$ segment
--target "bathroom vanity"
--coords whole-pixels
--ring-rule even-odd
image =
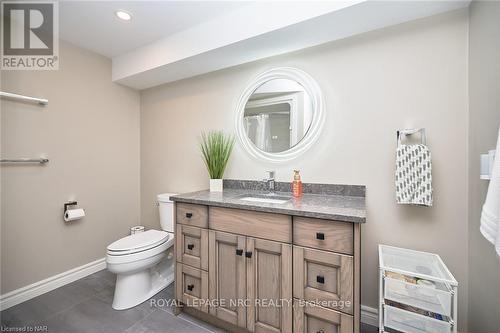
[[[202,191],[170,197],[175,202],[176,224],[176,267],[175,296],[179,306],[176,311],[186,311],[203,320],[232,331],[269,332],[334,333],[359,332],[360,314],[360,227],[365,221],[365,186],[304,184],[304,195],[297,199],[289,197],[290,193],[278,191],[290,189],[290,183],[276,183],[278,194],[268,195],[260,188],[258,182],[225,180],[223,192]]]

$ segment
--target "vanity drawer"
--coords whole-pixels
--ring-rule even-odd
[[[208,230],[186,225],[178,224],[176,232],[177,250],[177,261],[181,262],[184,264],[205,270],[208,270]]]
[[[451,292],[439,289],[439,285],[433,288],[410,283],[401,280],[385,277],[384,280],[385,284],[384,293],[384,298],[400,303],[405,304],[447,316],[451,316],[452,300],[452,296]]]
[[[406,333],[420,333],[424,332],[435,333],[450,333],[451,325],[449,322],[436,319],[387,305],[384,305],[384,319],[385,327],[391,328]]]
[[[292,239],[292,222],[291,217],[286,215],[245,210],[216,207],[210,207],[209,214],[209,219],[210,229],[218,230],[238,234],[254,237],[267,239],[282,242],[291,243]]]
[[[320,332],[327,333],[353,333],[353,317],[336,311],[324,308],[301,301],[294,299],[293,333],[316,333]]]
[[[178,263],[176,268],[177,270],[175,284],[177,297],[182,301],[185,306],[196,308],[204,312],[208,312],[208,307],[205,301],[208,299],[208,272]]]
[[[312,218],[294,217],[293,222],[293,242],[297,245],[315,248],[325,250],[353,255],[353,237],[354,236],[353,223],[333,221]]]
[[[184,203],[176,203],[176,215],[177,223],[199,227],[204,228],[208,228],[208,207],[203,205],[192,204]]]
[[[333,309],[350,314],[353,314],[353,259],[351,256],[294,246],[293,249],[293,267],[294,271],[293,284],[293,297],[311,302],[315,302],[324,307]]]

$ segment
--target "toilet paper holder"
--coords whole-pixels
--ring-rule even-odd
[[[78,204],[77,201],[70,201],[72,202],[68,202],[64,204],[64,212],[66,212],[68,210],[68,206],[73,206]]]
[[[64,204],[64,209],[63,218],[65,222],[69,222],[79,220],[84,218],[85,217],[85,213],[84,209],[74,207],[72,208],[68,207],[70,206],[74,206],[78,204],[76,201],[72,201]]]

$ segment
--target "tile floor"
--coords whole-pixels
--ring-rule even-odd
[[[24,331],[58,333],[76,333],[80,332],[91,333],[110,333],[119,332],[130,333],[149,332],[154,333],[158,332],[169,333],[174,332],[191,333],[224,332],[219,329],[183,313],[177,317],[173,315],[172,309],[159,300],[171,299],[173,295],[173,284],[155,296],[150,300],[132,309],[120,311],[116,311],[111,308],[115,280],[115,276],[106,270],[103,270],[94,274],[8,309],[0,313],[2,332],[14,332],[16,328],[26,328]],[[363,325],[361,333],[376,333],[377,329],[371,326]]]

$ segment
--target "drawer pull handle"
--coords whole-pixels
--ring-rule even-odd
[[[186,213],[186,218],[192,218],[193,214],[191,213]]]
[[[316,234],[316,239],[320,240],[324,240],[325,238],[325,237],[324,233],[318,232]]]
[[[241,249],[236,249],[236,255],[241,256],[242,256],[243,252],[243,250]]]
[[[324,330],[318,330],[317,333],[324,333]]]
[[[325,283],[325,279],[324,276],[320,276],[318,275],[316,279],[317,283],[323,284]]]
[[[245,254],[246,259],[247,258],[251,258],[252,256],[252,252],[250,251],[246,251]]]
[[[187,246],[189,250],[193,250],[194,246],[194,244],[188,244]]]
[[[192,284],[191,284],[187,286],[188,291],[192,291],[194,289],[194,285]]]

